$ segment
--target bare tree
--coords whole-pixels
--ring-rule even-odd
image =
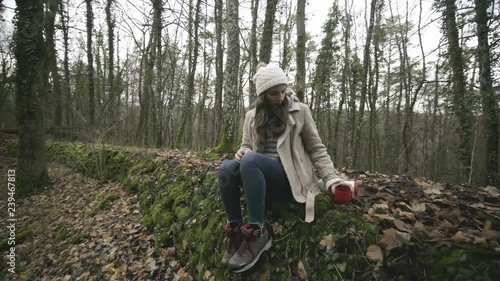
[[[48,85],[48,72],[46,48],[46,44],[43,33],[44,21],[43,0],[16,0],[18,16],[16,26],[17,30],[15,40],[15,55],[17,63],[16,70],[16,100],[19,129],[19,141],[16,191],[18,195],[22,195],[42,187],[47,183],[48,177],[45,152],[45,124],[44,111]]]
[[[195,89],[195,84],[194,86],[196,70],[197,61],[199,54],[199,36],[198,36],[201,0],[197,0],[196,7],[194,13],[194,19],[190,22],[189,27],[188,60],[188,79],[187,83],[185,99],[184,108],[182,112],[181,122],[182,122],[177,135],[175,147],[180,148],[181,146],[182,138],[184,137],[188,119],[192,113],[192,101]],[[190,139],[191,134],[187,135]],[[187,128],[192,132],[191,131],[191,127]]]
[[[486,147],[487,153],[486,164],[487,180],[486,184],[496,186],[498,179],[498,145],[499,141],[498,122],[498,100],[495,95],[493,88],[491,69],[491,56],[488,38],[490,31],[488,21],[488,9],[492,2],[488,1],[475,0],[475,8],[477,28],[477,38],[478,40],[477,55],[479,65],[480,85],[480,94],[482,98],[482,104],[486,127]]]
[[[252,5],[251,9],[252,17],[252,21],[250,37],[250,44],[249,73],[249,77],[251,78],[255,75],[256,69],[258,63],[257,50],[257,20],[259,4],[259,0],[252,0]],[[256,92],[255,85],[252,80],[251,82],[250,80],[249,99],[251,101],[255,100],[256,96]]]
[[[223,29],[223,0],[216,0],[214,11],[215,16],[216,40],[215,68],[215,132],[214,140],[217,141],[222,137],[223,117],[222,113],[223,93],[223,85],[224,81],[223,70],[223,64],[224,56],[222,39]]]
[[[85,0],[86,4],[87,36],[87,63],[88,87],[89,95],[88,93],[89,119],[88,121],[90,126],[95,125],[95,100],[94,77],[93,54],[92,49],[93,25],[93,21],[92,0]]]
[[[275,16],[277,7],[279,0],[267,0],[266,12],[265,13],[264,28],[261,40],[259,55],[259,62],[269,63],[271,58],[273,42],[273,36]]]
[[[46,13],[46,18],[47,18],[45,27],[47,40],[47,50],[49,67],[52,80],[52,85],[53,99],[51,99],[54,103],[55,110],[54,119],[54,130],[56,138],[61,136],[62,122],[62,91],[60,77],[58,70],[57,61],[57,56],[56,52],[54,36],[55,30],[55,20],[59,7],[57,0],[48,0],[48,10]]]
[[[364,52],[363,65],[361,93],[359,110],[359,114],[356,122],[355,129],[355,137],[354,139],[355,143],[353,153],[353,165],[357,167],[358,161],[359,152],[361,149],[361,131],[362,123],[364,115],[365,105],[368,88],[368,84],[367,83],[369,71],[371,64],[370,47],[372,43],[372,39],[374,26],[374,22],[377,0],[372,0],[370,7],[370,13],[369,24],[367,30],[367,35],[364,48]]]
[[[238,80],[239,74],[240,52],[239,32],[240,32],[238,21],[239,17],[239,0],[227,0],[226,4],[227,16],[227,56],[224,80],[225,95],[224,106],[224,125],[222,137],[216,149],[217,152],[227,152],[232,151],[236,140],[235,132],[237,131],[236,117],[238,105]]]
[[[68,19],[65,7],[66,7],[64,0],[59,0],[59,12],[61,24],[61,28],[63,36],[63,47],[64,51],[63,60],[63,68],[64,76],[62,86],[64,104],[65,112],[66,119],[65,119],[69,137],[71,137],[72,132],[71,128],[72,120],[71,98],[70,83],[69,55],[69,42]]]
[[[457,118],[459,123],[457,130],[459,141],[458,153],[461,163],[461,178],[469,175],[471,168],[472,140],[472,124],[473,120],[472,109],[472,99],[471,94],[466,92],[466,82],[464,72],[464,63],[462,55],[462,50],[459,41],[459,35],[456,20],[456,5],[455,0],[445,0],[445,13],[444,17],[448,42],[448,57],[452,75],[452,81],[451,96],[453,111]]]
[[[305,63],[306,41],[305,18],[305,12],[306,0],[298,0],[297,5],[297,37],[296,58],[297,70],[295,78],[295,82],[296,84],[295,89],[297,93],[297,97],[302,101],[304,100],[305,85],[306,71]]]

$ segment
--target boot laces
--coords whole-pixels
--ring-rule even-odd
[[[245,254],[247,250],[251,252],[253,255],[253,250],[251,246],[250,248],[250,244],[254,239],[255,241],[255,237],[252,235],[248,236],[250,237],[244,237],[244,239],[240,247],[239,248],[237,253],[239,256],[243,256]]]

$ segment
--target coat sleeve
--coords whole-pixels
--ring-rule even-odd
[[[251,126],[250,127],[252,117],[252,115],[253,117],[252,110],[246,113],[244,121],[243,130],[242,142],[239,150],[244,149],[251,151],[252,151],[252,145],[253,141],[252,137]]]
[[[317,128],[310,109],[307,105],[301,103],[301,110],[304,110],[304,123],[301,134],[305,149],[309,156],[315,168],[325,185],[330,185],[341,180],[337,170],[336,170],[324,144],[323,144],[318,132]],[[327,188],[330,186],[326,186],[323,188]]]

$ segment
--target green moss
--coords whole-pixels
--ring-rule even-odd
[[[167,174],[163,173],[162,173],[159,180],[161,182],[166,182],[164,181],[168,178]]]
[[[54,240],[55,243],[59,243],[63,241],[68,238],[69,234],[69,232],[66,228],[62,228],[56,236]]]
[[[142,218],[143,224],[148,230],[152,230],[154,227],[154,221],[151,216],[147,214],[148,215],[143,215],[143,220]]]
[[[70,244],[74,245],[79,244],[90,238],[90,235],[87,233],[78,233],[71,239]]]
[[[155,236],[155,250],[158,254],[161,248],[172,246],[176,247],[176,256],[195,279],[203,279],[203,270],[197,272],[197,267],[209,270],[216,280],[258,279],[261,271],[268,271],[267,280],[297,280],[297,262],[302,260],[310,280],[353,280],[366,273],[378,280],[478,280],[485,276],[497,276],[500,265],[494,261],[474,256],[469,251],[450,247],[430,247],[426,244],[419,245],[418,240],[392,251],[382,265],[370,262],[365,256],[368,245],[376,245],[381,231],[377,225],[363,221],[358,214],[330,206],[329,197],[317,195],[315,204],[316,220],[310,224],[304,223],[304,205],[296,203],[272,204],[265,217],[270,232],[274,221],[282,226],[282,232],[274,235],[273,247],[264,255],[251,276],[232,274],[220,266],[220,260],[225,249],[223,227],[225,216],[217,185],[217,173],[213,163],[196,165],[179,161],[177,157],[165,159],[157,158],[150,155],[109,148],[106,153],[107,177],[123,183],[124,189],[130,192],[137,192],[144,224]],[[56,144],[52,148],[52,153],[78,169],[85,169],[90,176],[96,168],[95,151],[81,145]],[[336,246],[329,248],[319,245],[323,236],[332,236]],[[202,156],[219,161],[219,155],[208,152]],[[412,272],[425,272],[425,277]],[[111,173],[120,174],[114,177]]]
[[[110,194],[100,201],[92,210],[90,214],[92,216],[96,215],[98,211],[99,211],[107,207],[109,203],[120,198],[118,196],[114,194]]]
[[[11,140],[7,141],[7,152],[9,157],[12,157],[16,158],[18,156],[18,152],[19,142],[16,140]]]
[[[16,245],[18,245],[24,242],[27,238],[31,236],[33,232],[33,229],[35,225],[30,225],[24,228],[23,228],[18,231],[16,231],[15,241]],[[3,251],[8,249],[13,245],[9,245],[9,241],[7,236],[7,238],[1,240],[0,243],[0,251]]]
[[[165,205],[159,204],[158,204],[153,207],[152,216],[153,223],[163,228],[169,227],[174,221],[174,218],[169,210],[163,207]]]
[[[123,181],[123,185],[122,185],[125,191],[132,193],[136,193],[139,191],[139,187],[141,183],[141,178],[138,176],[127,176]]]

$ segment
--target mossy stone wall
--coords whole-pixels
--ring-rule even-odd
[[[120,182],[127,191],[138,194],[144,226],[155,235],[155,246],[157,251],[166,247],[175,247],[177,257],[196,280],[204,280],[204,276],[212,276],[216,280],[260,280],[299,280],[298,265],[301,261],[310,280],[444,280],[478,280],[486,280],[498,272],[499,265],[490,268],[491,260],[476,258],[448,245],[427,245],[416,242],[393,250],[383,263],[370,261],[365,255],[367,247],[378,243],[380,226],[363,221],[358,214],[340,210],[331,205],[326,196],[317,196],[315,222],[308,224],[301,220],[304,216],[304,205],[291,202],[280,202],[272,206],[266,214],[267,228],[274,233],[274,244],[270,251],[264,255],[254,269],[245,274],[234,274],[221,267],[220,262],[224,248],[224,234],[222,230],[225,218],[217,187],[216,170],[217,165],[212,156],[183,157],[183,153],[178,151],[168,152],[160,156],[136,149],[115,147],[93,148],[80,144],[52,142],[47,145],[48,160],[65,164],[89,176]],[[473,279],[460,279],[455,276],[473,276]]]

